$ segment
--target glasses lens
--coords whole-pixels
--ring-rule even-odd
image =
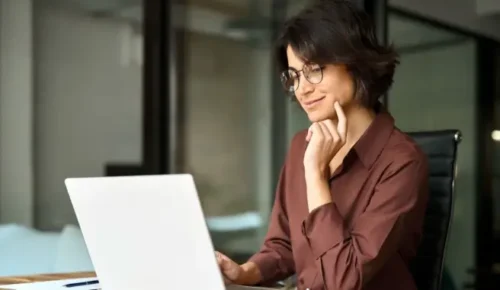
[[[314,84],[317,84],[321,82],[322,80],[322,69],[319,65],[313,64],[314,65],[309,65],[305,67],[304,68],[304,75],[306,79],[310,82]]]
[[[287,92],[292,93],[297,89],[298,85],[298,77],[296,72],[292,70],[286,70],[288,71],[284,71],[281,75],[281,82],[284,88]]]

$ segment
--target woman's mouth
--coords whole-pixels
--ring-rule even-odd
[[[311,108],[319,104],[325,97],[325,96],[322,97],[306,101],[303,103],[305,108]]]

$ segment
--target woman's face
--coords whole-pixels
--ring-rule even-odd
[[[336,115],[333,103],[338,102],[346,110],[353,103],[354,95],[354,84],[352,76],[344,65],[327,65],[322,67],[322,79],[321,76],[321,68],[317,65],[309,65],[304,66],[304,62],[298,57],[290,46],[287,49],[288,66],[292,70],[303,71],[295,75],[298,79],[298,87],[296,86],[295,94],[298,101],[307,114],[311,122],[318,122],[327,119],[335,119]],[[309,82],[304,75],[304,74],[309,75]]]

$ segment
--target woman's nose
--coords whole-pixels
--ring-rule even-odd
[[[311,92],[313,90],[314,86],[314,85],[309,82],[305,77],[303,73],[301,73],[300,76],[299,85],[298,83],[297,93],[301,95],[307,94]]]

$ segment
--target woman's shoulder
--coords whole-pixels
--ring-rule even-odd
[[[424,164],[427,162],[427,157],[425,153],[413,138],[408,134],[395,127],[382,153],[386,158],[381,158],[391,161],[391,163],[401,164],[405,164],[411,162],[416,162]]]
[[[289,157],[294,157],[296,158],[304,154],[307,144],[306,140],[308,129],[304,129],[299,131],[292,137],[289,147],[288,153]]]

